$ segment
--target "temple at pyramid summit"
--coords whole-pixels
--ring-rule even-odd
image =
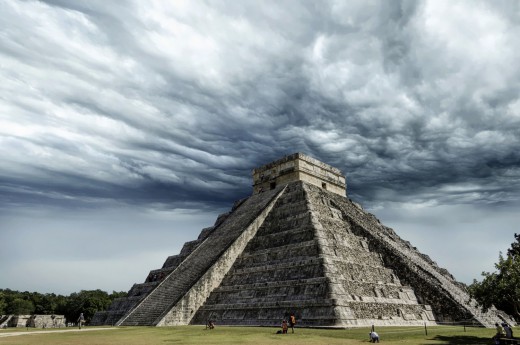
[[[92,325],[135,325],[158,326],[204,324],[211,319],[218,325],[241,325],[278,326],[281,320],[293,312],[299,326],[348,327],[375,325],[418,325],[465,321],[488,327],[501,320],[512,322],[508,315],[495,309],[483,313],[470,298],[463,284],[456,281],[452,275],[414,247],[346,196],[346,181],[341,171],[304,154],[296,153],[253,170],[253,193],[249,198],[236,201],[229,212],[219,216],[213,226],[203,229],[196,240],[185,243],[179,254],[168,257],[161,268],[151,270],[142,283],[134,284],[126,297],[115,300],[107,311],[97,313],[91,321]]]

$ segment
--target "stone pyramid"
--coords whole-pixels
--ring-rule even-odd
[[[202,230],[197,240],[186,243],[179,254],[168,257],[162,268],[150,271],[144,283],[134,285],[126,297],[115,300],[107,312],[98,312],[91,323],[95,325],[152,325],[156,326],[204,324],[210,319],[221,325],[279,325],[281,319],[294,312],[300,326],[348,327],[370,325],[418,325],[470,320],[482,326],[492,327],[495,322],[509,317],[495,309],[482,313],[470,299],[465,287],[427,256],[419,252],[376,218],[346,197],[345,179],[339,170],[301,153],[297,153],[253,170],[253,195],[235,203],[230,212],[219,216],[214,226]]]

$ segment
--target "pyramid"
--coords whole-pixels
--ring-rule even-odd
[[[186,243],[179,254],[167,258],[162,268],[150,271],[144,283],[134,284],[126,297],[115,300],[107,311],[97,313],[91,321],[92,325],[155,326],[206,324],[210,319],[221,325],[279,325],[281,319],[294,312],[300,326],[317,327],[350,327],[370,325],[418,325],[468,321],[490,328],[500,319],[511,321],[507,315],[495,309],[483,313],[470,298],[463,284],[456,281],[452,275],[380,222],[377,218],[346,197],[346,180],[339,170],[301,153],[296,153],[253,170],[253,195],[234,204],[230,212],[219,216],[213,226],[202,230],[197,240]]]

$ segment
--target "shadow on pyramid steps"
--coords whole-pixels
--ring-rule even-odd
[[[376,218],[345,197],[345,179],[338,170],[302,154],[295,154],[254,170],[254,195],[236,203],[229,213],[219,217],[213,227],[203,229],[198,239],[187,243],[179,255],[169,257],[161,269],[151,271],[144,284],[134,284],[127,297],[116,300],[106,312],[97,313],[91,324],[140,325],[169,325],[206,324],[209,319],[220,325],[280,326],[281,320],[294,313],[299,326],[316,327],[348,327],[378,325],[420,325],[444,322],[470,321],[491,328],[496,321],[509,318],[495,309],[483,314],[470,299],[465,287],[447,272],[379,222]]]

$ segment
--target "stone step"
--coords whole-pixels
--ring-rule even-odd
[[[293,280],[311,278],[324,277],[324,267],[320,262],[316,262],[311,265],[307,265],[291,266],[295,269],[279,269],[277,270],[268,266],[251,268],[251,271],[246,272],[246,271],[235,272],[224,279],[225,284],[241,284],[262,283],[274,281]]]
[[[270,271],[285,271],[292,270],[296,269],[300,267],[319,265],[323,264],[323,259],[319,257],[300,257],[302,258],[297,258],[282,260],[278,262],[274,261],[267,262],[262,265],[249,266],[245,267],[237,268],[234,267],[229,274],[235,275],[250,274],[259,272]]]
[[[255,237],[249,244],[246,249],[247,252],[250,252],[272,248],[280,247],[298,243],[307,242],[311,240],[315,239],[313,227],[307,224],[305,227],[298,228],[282,231],[278,233],[271,234],[260,236]]]
[[[128,293],[128,296],[140,296],[148,294],[151,290],[155,288],[159,283],[160,282],[157,281],[153,282],[148,282],[136,284],[134,284]]]
[[[332,310],[339,305],[346,310],[348,314],[336,315],[336,317],[353,320],[362,319],[371,319],[390,318],[412,321],[416,320],[431,321],[432,317],[431,313],[425,306],[405,304],[376,302],[372,303],[351,301],[346,303],[331,299],[324,299],[318,301],[298,300],[263,303],[251,303],[206,305],[201,308],[193,320],[194,325],[208,319],[216,320],[217,324],[242,324],[241,321],[248,320],[252,324],[265,323],[261,320],[280,320],[291,311],[295,313],[301,323],[308,326],[312,324],[311,320],[328,320],[334,324],[330,316],[335,314]]]
[[[251,251],[244,251],[237,260],[234,267],[251,266],[260,265],[266,262],[279,261],[289,258],[298,258],[317,255],[319,254],[318,249],[318,243],[312,238],[311,240],[302,242],[293,243],[286,245],[273,248],[262,249]]]
[[[308,278],[292,280],[272,281],[262,283],[258,282],[247,284],[240,284],[226,285],[225,281],[214,291],[224,292],[228,292],[232,291],[266,289],[270,288],[287,287],[322,284],[328,283],[329,279],[326,277],[314,277],[312,278]]]
[[[256,304],[254,303],[234,303],[205,305],[199,309],[202,310],[231,310],[236,309],[241,310],[246,309],[250,310],[263,309],[267,309],[283,307],[291,307],[297,305],[301,308],[313,307],[322,306],[329,306],[333,307],[336,301],[333,299],[322,298],[324,299],[304,300],[294,300],[288,301],[268,302]]]
[[[392,270],[381,265],[379,266],[373,266],[365,265],[365,263],[350,262],[346,262],[334,257],[326,256],[324,260],[325,269],[330,276],[335,276],[343,278],[347,280],[363,281],[387,283],[394,283],[399,280],[396,280]]]
[[[339,260],[345,262],[349,262],[353,263],[360,262],[367,265],[367,267],[378,267],[383,265],[382,260],[379,254],[367,251],[363,249],[355,249],[338,246],[332,247],[322,245],[320,251],[318,242],[314,239],[309,241],[292,243],[284,246],[251,251],[243,253],[238,259],[234,267],[239,268],[260,266],[286,262],[296,260],[307,257],[319,257],[321,252],[330,256],[330,260]]]
[[[323,278],[309,279],[297,281],[293,280],[288,281],[270,282],[263,284],[222,285],[213,292],[207,302],[208,304],[221,303],[228,301],[233,301],[236,303],[244,303],[250,301],[267,301],[271,300],[275,301],[301,299],[313,299],[323,295],[327,290],[328,284],[339,284],[345,292],[341,295],[335,294],[336,298],[340,298],[351,301],[366,301],[373,302],[378,301],[382,302],[387,301],[393,301],[391,303],[418,304],[413,291],[409,288],[398,285],[369,282],[349,281],[345,281],[338,278],[329,279],[324,277]]]

